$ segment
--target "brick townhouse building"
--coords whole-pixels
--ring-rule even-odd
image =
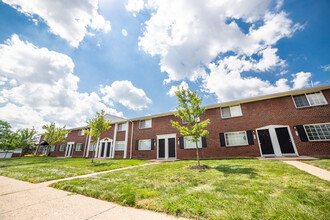
[[[200,120],[211,119],[207,129],[210,133],[206,138],[202,138],[198,143],[200,158],[241,157],[296,156],[302,155],[311,156],[330,156],[330,109],[328,103],[330,99],[330,85],[316,87],[268,95],[207,106],[205,114]],[[51,147],[50,156],[71,157],[89,157],[93,155],[97,158],[127,158],[150,159],[188,159],[196,157],[195,145],[190,142],[171,126],[171,120],[176,120],[184,124],[180,119],[175,117],[173,112],[147,116],[131,119],[125,119],[107,114],[107,118],[113,126],[102,134],[98,146],[86,135],[81,132],[85,127],[69,129],[72,131],[68,135],[65,143],[59,143]]]

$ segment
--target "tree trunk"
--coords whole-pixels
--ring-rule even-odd
[[[199,155],[198,149],[198,145],[197,142],[195,142],[196,146],[197,159],[198,165],[199,166],[200,166]]]

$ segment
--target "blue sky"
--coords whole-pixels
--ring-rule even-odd
[[[10,122],[14,129],[34,126],[40,129],[42,124],[53,122],[70,127],[81,126],[97,112],[103,109],[110,113],[129,118],[172,111],[176,106],[176,98],[173,93],[177,84],[196,91],[203,99],[203,105],[313,86],[329,84],[330,64],[330,31],[329,27],[330,15],[330,2],[325,0],[313,1],[287,1],[255,0],[244,3],[237,1],[197,0],[193,1],[183,0],[155,1],[143,0],[116,1],[112,0],[70,1],[58,1],[57,5],[47,0],[28,2],[21,0],[2,0],[0,6],[0,119]]]

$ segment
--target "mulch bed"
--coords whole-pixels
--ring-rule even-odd
[[[186,169],[197,170],[203,170],[208,169],[210,168],[206,165],[201,165],[203,166],[191,166]]]

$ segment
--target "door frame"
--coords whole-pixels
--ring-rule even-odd
[[[72,153],[71,156],[66,156],[67,154],[68,149],[69,151],[69,147],[67,146],[72,145],[76,144],[74,143],[76,142],[67,142],[67,144],[65,145],[67,145],[65,153],[65,157],[72,157],[73,153],[73,149],[72,149]],[[71,147],[73,148],[73,146]]]
[[[299,156],[294,140],[289,126],[287,125],[270,125],[259,128],[257,128],[256,131],[259,147],[261,157],[278,156]],[[277,135],[275,129],[278,128],[285,128],[283,127],[287,128],[288,132],[292,142],[293,148],[295,152],[296,153],[287,153],[283,154],[281,151]],[[262,153],[261,146],[258,133],[258,130],[265,130],[268,129],[269,131],[271,141],[273,146],[274,154],[270,154],[264,155]]]
[[[165,160],[169,159],[169,150],[168,139],[171,138],[175,138],[175,157],[172,157],[170,158],[177,159],[177,148],[176,133],[173,134],[167,134],[161,135],[157,135],[157,159],[165,159]],[[159,158],[159,139],[165,139],[165,157],[163,158]]]
[[[103,139],[99,141],[99,147],[98,158],[109,158],[108,159],[112,158],[112,152],[113,144],[113,140],[109,138],[103,138]],[[110,148],[110,152],[109,157],[106,157],[107,149],[107,145],[109,141],[111,144]],[[104,156],[102,157],[101,156],[102,143],[106,143],[105,144]]]

